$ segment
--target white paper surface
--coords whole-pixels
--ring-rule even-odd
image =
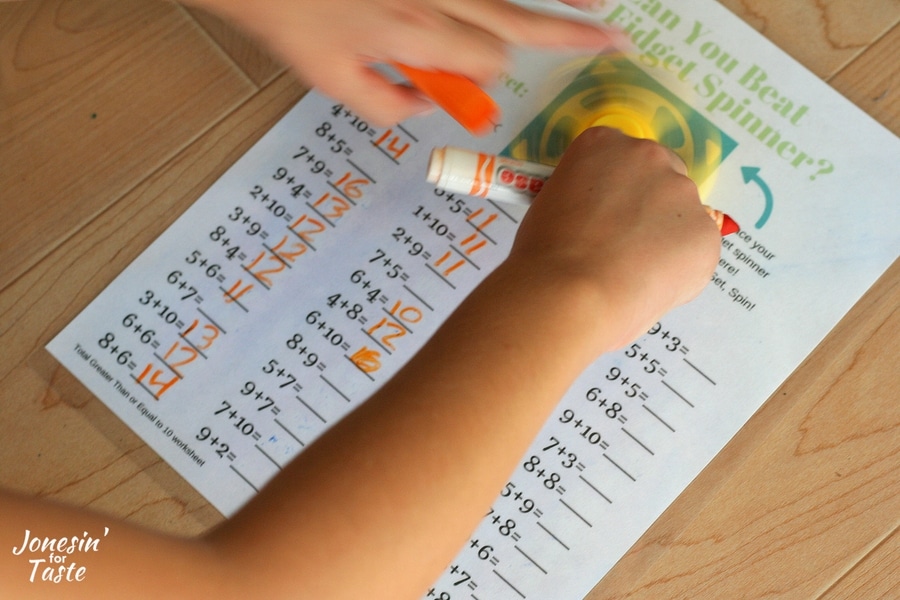
[[[310,441],[366,398],[414,353],[460,300],[504,257],[525,209],[439,192],[423,180],[428,154],[434,146],[455,145],[499,153],[567,83],[554,68],[572,61],[557,55],[523,52],[491,92],[505,113],[494,135],[475,140],[441,114],[384,129],[372,128],[330,100],[311,93],[230,170],[49,344],[49,350],[224,514],[231,515]],[[639,49],[662,57],[633,62],[737,143],[718,168],[708,203],[731,214],[745,230],[724,240],[718,276],[698,300],[674,312],[632,347],[601,359],[579,378],[542,431],[487,517],[433,590],[435,598],[582,598],[748,419],[898,255],[898,205],[900,142],[893,136],[714,2],[696,0],[676,3],[608,2],[601,14],[633,34]],[[758,114],[779,137],[771,147],[742,124],[738,106]],[[743,180],[746,167],[759,169],[757,179]],[[380,368],[366,374],[357,364]]]

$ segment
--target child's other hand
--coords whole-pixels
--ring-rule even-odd
[[[616,36],[591,25],[535,13],[501,0],[254,0],[189,0],[230,19],[259,38],[306,83],[352,108],[357,114],[381,127],[431,109],[432,103],[404,85],[394,85],[372,69],[373,64],[397,62],[415,67],[459,73],[480,84],[489,83],[504,68],[507,45],[583,48],[595,51],[605,49]],[[574,6],[583,6],[586,0],[568,0]]]
[[[720,256],[721,236],[700,202],[696,186],[687,176],[683,161],[670,151],[652,141],[632,139],[611,128],[589,128],[574,141],[522,222],[509,259],[527,267],[530,273],[546,273],[551,283],[561,278],[585,282],[598,293],[602,304],[597,306],[597,354],[625,345],[645,332],[665,313],[695,297],[708,283]]]

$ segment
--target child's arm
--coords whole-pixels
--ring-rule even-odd
[[[431,103],[409,88],[392,84],[370,68],[376,63],[399,62],[415,67],[447,71],[464,75],[479,83],[490,83],[504,67],[507,44],[580,48],[597,52],[608,47],[611,35],[596,27],[573,21],[535,13],[500,0],[183,0],[216,12],[254,35],[293,70],[300,79],[327,95],[347,104],[356,112],[376,125],[388,125],[432,108]],[[586,5],[585,0],[568,0],[573,6]]]
[[[721,238],[703,208],[679,158],[655,143],[629,139],[615,131],[596,129],[577,139],[524,219],[510,257],[473,292],[428,343],[383,389],[302,454],[273,487],[213,536],[235,560],[255,563],[257,569],[272,568],[271,553],[260,554],[252,547],[282,527],[297,534],[281,536],[280,557],[295,553],[296,567],[280,566],[281,571],[296,568],[301,585],[285,580],[285,590],[302,589],[311,598],[418,598],[452,559],[501,490],[539,430],[575,378],[601,353],[623,346],[648,330],[665,312],[695,296],[709,280],[718,258]]]
[[[621,346],[646,331],[663,313],[695,296],[708,281],[718,258],[720,238],[677,157],[653,142],[630,139],[612,130],[596,129],[583,134],[573,144],[524,219],[509,257],[469,296],[410,363],[368,401],[313,443],[235,517],[200,540],[177,540],[136,530],[103,518],[6,499],[1,501],[0,597],[27,597],[26,592],[63,590],[66,598],[200,597],[205,598],[417,599],[440,574],[488,509],[538,431],[574,379],[597,355]],[[111,528],[98,553],[74,557],[89,566],[87,581],[62,587],[27,583],[25,558],[9,555],[27,527],[43,536],[71,535],[86,530],[95,535],[105,526]]]

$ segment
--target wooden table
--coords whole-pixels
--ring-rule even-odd
[[[169,532],[196,535],[220,521],[222,517],[50,356],[43,346],[303,95],[304,89],[250,42],[213,18],[169,3],[140,0],[30,1],[0,5],[0,205],[4,222],[0,256],[0,485],[38,496],[86,506]],[[900,263],[893,266],[588,597],[592,598],[900,598],[900,377]],[[722,0],[725,5],[894,132],[900,133],[900,5],[897,0],[792,0]]]

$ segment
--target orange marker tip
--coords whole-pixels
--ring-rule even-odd
[[[444,72],[426,70],[395,63],[394,67],[404,75],[417,89],[430,98],[465,128],[475,135],[483,135],[490,132],[495,124],[500,118],[500,109],[493,99],[473,82],[467,78],[460,75]]]
[[[722,214],[722,219],[721,234],[723,237],[740,231],[740,227],[736,221],[726,214]]]

